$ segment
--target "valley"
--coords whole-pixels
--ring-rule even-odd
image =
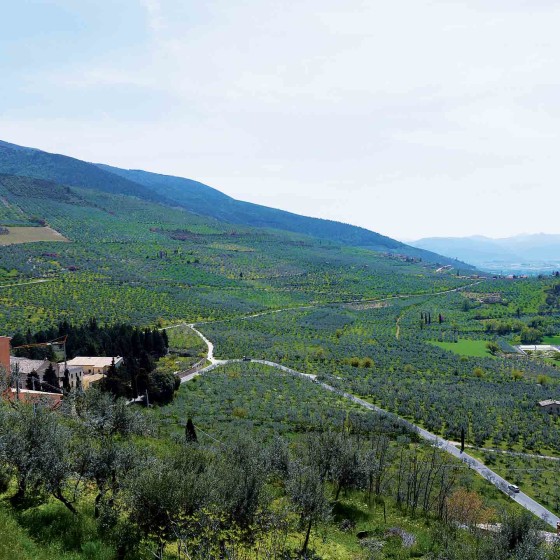
[[[560,333],[560,281],[552,274],[528,278],[493,278],[466,264],[400,244],[379,234],[351,226],[290,215],[236,201],[207,186],[185,179],[117,169],[0,143],[0,225],[14,234],[27,230],[47,237],[0,245],[0,334],[19,339],[18,347],[49,344],[62,334],[85,355],[109,355],[107,348],[124,348],[130,362],[96,388],[83,392],[65,391],[59,412],[42,407],[0,405],[1,523],[17,535],[18,559],[55,557],[66,560],[130,558],[203,559],[227,557],[250,560],[299,558],[357,560],[376,558],[367,547],[383,549],[383,558],[467,558],[463,553],[493,559],[502,541],[477,529],[477,525],[526,523],[531,531],[555,529],[559,513],[558,462],[538,457],[560,458],[560,416],[540,410],[538,402],[560,400],[560,361],[509,352],[514,344],[557,344]],[[39,440],[28,418],[39,413],[44,430]],[[480,505],[470,518],[461,505],[467,492],[468,502]],[[18,458],[24,456],[37,463],[32,472]],[[61,474],[57,481],[48,477],[54,464]],[[468,452],[457,449],[463,438]],[[553,559],[556,550],[542,550]],[[518,483],[520,493],[507,488]]]

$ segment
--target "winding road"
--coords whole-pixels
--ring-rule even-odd
[[[266,360],[251,360],[251,362],[259,363],[279,370],[285,373],[303,378],[313,382],[325,390],[335,393],[369,410],[382,414],[395,417],[406,423],[410,428],[418,433],[420,437],[463,462],[466,466],[476,472],[517,503],[540,518],[556,530],[560,518],[523,492],[514,492],[509,489],[510,483],[485,465],[480,461],[457,448],[455,443],[444,439],[394,414],[368,402],[354,395],[343,391],[318,380],[316,375],[303,373],[274,362]],[[196,327],[211,321],[195,323],[181,323],[167,328],[173,328],[182,325],[190,327],[205,343],[208,349],[207,357],[210,365],[183,377],[180,383],[185,383],[197,376],[202,375],[226,364],[243,362],[239,359],[217,359],[214,355],[214,344]],[[422,294],[426,296],[432,296],[455,292],[479,283],[476,283],[435,294]],[[277,313],[285,310],[275,310],[237,318],[246,319],[272,313]],[[413,297],[412,295],[403,295],[368,301],[385,301],[398,298]],[[330,304],[318,304],[297,308],[288,308],[287,310],[324,306]]]

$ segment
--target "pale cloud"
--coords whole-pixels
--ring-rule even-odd
[[[162,31],[165,27],[165,21],[163,16],[161,2],[158,0],[141,0],[141,4],[145,9],[147,13],[148,21],[149,26],[152,31],[158,32]]]
[[[492,0],[465,2],[398,0],[392,2],[316,0],[288,3],[266,0],[187,2],[176,0],[142,0],[142,10],[151,34],[128,49],[95,53],[81,65],[59,64],[28,77],[27,91],[46,83],[55,92],[49,114],[25,118],[15,113],[2,113],[3,139],[127,167],[140,167],[203,180],[234,196],[302,213],[352,222],[397,237],[409,238],[441,234],[509,235],[521,231],[556,231],[558,130],[560,126],[558,59],[560,51],[560,12],[555,3],[546,1]],[[529,194],[545,202],[528,212],[525,198]],[[71,119],[67,107],[76,105]]]

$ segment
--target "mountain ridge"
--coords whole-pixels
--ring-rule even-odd
[[[369,249],[380,252],[401,254],[407,257],[424,260],[436,264],[446,264],[465,269],[474,269],[472,266],[423,249],[411,246],[368,229],[336,221],[304,216],[290,212],[235,199],[208,185],[191,179],[139,170],[128,170],[103,164],[95,164],[71,157],[0,141],[0,173],[49,180],[62,185],[84,188],[137,197],[156,203],[184,208],[193,213],[218,219],[233,224],[270,228],[302,234],[351,246]]]

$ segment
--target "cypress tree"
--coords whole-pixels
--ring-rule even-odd
[[[187,421],[185,429],[185,438],[188,444],[189,443],[193,443],[197,442],[197,436],[195,428],[191,418],[190,417]]]
[[[26,384],[26,389],[31,390],[40,390],[39,376],[38,375],[34,370],[27,375]]]
[[[65,393],[66,393],[70,392],[71,388],[70,383],[70,374],[68,369],[66,368],[64,372],[63,385],[63,389]]]
[[[49,365],[43,376],[43,389],[47,392],[60,392],[60,386],[58,376],[51,362]]]

